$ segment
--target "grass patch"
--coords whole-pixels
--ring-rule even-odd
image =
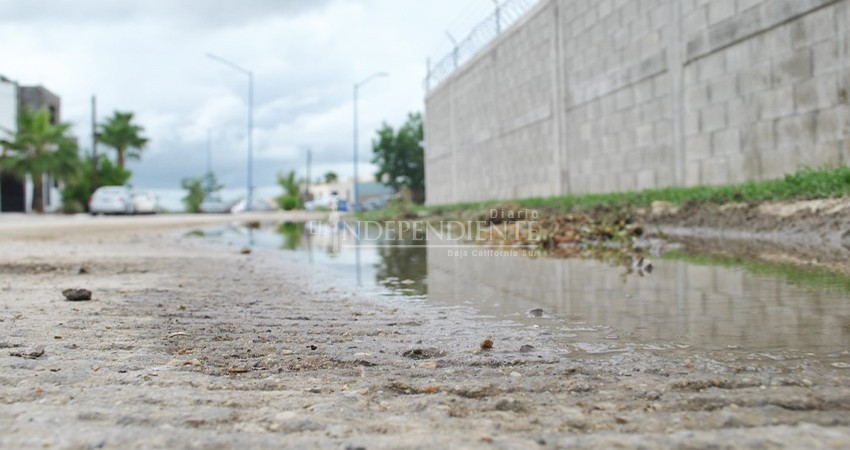
[[[801,200],[839,197],[850,194],[850,167],[844,166],[836,168],[827,168],[817,169],[805,168],[796,173],[787,175],[779,180],[755,181],[738,184],[719,186],[673,187],[627,192],[529,198],[509,201],[524,207],[546,209],[558,213],[588,210],[601,207],[613,208],[650,206],[654,201],[665,201],[680,205],[691,203],[714,203],[719,204],[731,202],[756,203],[768,201]],[[360,217],[366,220],[383,220],[398,218],[400,214],[411,211],[440,216],[449,216],[459,211],[478,211],[507,203],[502,200],[431,206],[391,205],[387,209],[362,213]]]
[[[656,201],[667,201],[675,204],[698,203],[763,202],[767,201],[798,200],[839,197],[850,193],[850,167],[844,166],[837,168],[812,169],[807,168],[778,180],[754,181],[738,184],[718,186],[672,187],[631,192],[527,199],[518,201],[520,205],[528,207],[554,207],[568,210],[589,208],[601,206],[647,206]]]
[[[802,287],[823,289],[824,288],[837,290],[845,293],[850,292],[850,276],[835,272],[822,268],[805,268],[790,264],[785,264],[760,260],[753,260],[737,257],[701,254],[694,255],[678,251],[672,251],[664,254],[662,260],[682,261],[690,264],[704,266],[719,266],[729,268],[739,268],[756,275],[762,275],[782,279],[791,284]]]

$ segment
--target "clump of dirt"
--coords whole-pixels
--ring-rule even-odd
[[[417,348],[403,352],[402,356],[411,359],[415,359],[419,360],[424,359],[429,359],[444,356],[445,352],[441,350],[434,348]]]
[[[66,289],[62,291],[63,296],[69,301],[90,301],[92,297],[92,293],[89,289],[74,288]]]

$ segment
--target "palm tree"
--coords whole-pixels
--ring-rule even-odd
[[[37,111],[25,108],[20,111],[18,122],[18,129],[13,141],[4,141],[3,145],[11,151],[0,158],[0,166],[21,177],[30,176],[33,183],[32,209],[40,213],[44,212],[44,175],[50,175],[61,180],[67,180],[74,177],[80,169],[77,142],[68,134],[70,127],[69,123],[52,124],[49,112],[43,108]]]
[[[284,190],[284,194],[276,199],[281,207],[282,209],[289,210],[301,207],[300,188],[302,181],[297,179],[296,171],[292,170],[285,174],[282,172],[277,173],[277,182]]]
[[[123,168],[125,164],[125,157],[128,159],[139,159],[141,150],[145,147],[148,142],[148,138],[141,136],[145,129],[138,125],[132,123],[134,114],[130,112],[126,113],[115,111],[113,117],[109,118],[105,123],[98,125],[97,140],[115,149],[117,153],[117,163],[119,168]]]

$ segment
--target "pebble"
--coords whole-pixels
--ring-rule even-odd
[[[494,409],[498,411],[523,412],[527,411],[527,407],[521,401],[511,398],[506,398],[498,401],[495,405]]]
[[[536,348],[534,346],[526,344],[521,346],[519,351],[522,353],[527,353],[532,351]]]
[[[528,311],[527,310],[527,315],[531,317],[542,317],[544,313],[543,309],[539,308],[535,308]]]
[[[83,289],[76,288],[74,289],[66,289],[61,292],[68,301],[87,301],[91,300],[92,294],[91,290]]]
[[[14,356],[29,359],[36,359],[44,355],[45,349],[43,345],[40,345],[35,347],[28,351],[14,351],[10,353],[10,356]]]
[[[518,373],[520,372],[512,371],[510,374],[511,377],[517,378],[522,377],[522,374]]]

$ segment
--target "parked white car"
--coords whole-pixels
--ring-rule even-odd
[[[122,186],[104,186],[97,189],[89,201],[89,211],[91,215],[102,214],[133,214],[135,211],[132,192],[128,187]]]
[[[135,214],[156,214],[158,207],[158,200],[157,196],[149,192],[134,192],[132,196]]]

